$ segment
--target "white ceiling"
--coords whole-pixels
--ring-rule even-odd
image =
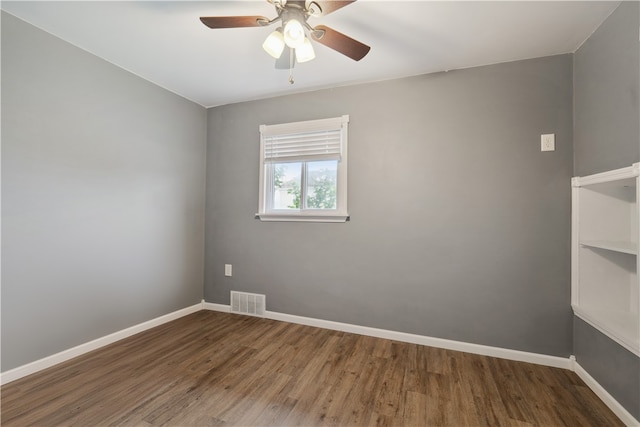
[[[276,16],[274,7],[265,1],[141,1],[134,2],[108,1],[72,1],[68,2],[2,1],[2,9],[73,44],[180,95],[207,107],[311,90],[551,55],[574,52],[617,6],[620,2],[570,1],[495,2],[475,1],[388,1],[361,0],[322,18],[308,18],[312,26],[322,23],[371,46],[371,51],[363,60],[356,62],[315,42],[316,60],[295,66],[294,72],[295,84],[288,84],[288,70],[275,70],[273,59],[262,50],[262,42],[274,28],[209,29],[198,20],[200,16],[261,15],[271,18]]]

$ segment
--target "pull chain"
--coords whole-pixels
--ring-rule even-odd
[[[292,72],[293,72],[294,62],[294,49],[292,48],[290,48],[290,66],[289,70],[290,72],[289,79],[289,83],[293,85],[294,84],[294,80]]]

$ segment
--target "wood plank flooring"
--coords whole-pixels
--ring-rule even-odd
[[[115,425],[224,426],[379,426],[617,426],[623,424],[574,373],[565,370],[410,344],[258,318],[208,311],[200,311],[1,387],[1,422],[3,426]]]

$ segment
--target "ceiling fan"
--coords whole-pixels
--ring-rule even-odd
[[[303,63],[315,58],[313,47],[305,32],[305,28],[313,40],[330,48],[356,61],[361,59],[369,53],[370,47],[344,34],[323,25],[312,27],[306,22],[309,17],[321,17],[329,14],[356,1],[357,0],[344,1],[326,0],[302,1],[292,0],[266,0],[275,6],[277,17],[271,19],[261,16],[234,16],[200,17],[201,22],[208,27],[214,29],[246,27],[262,27],[281,22],[280,26],[268,36],[263,45],[266,52],[276,59],[276,68],[289,69],[293,68],[295,62]],[[292,77],[289,82],[293,83]]]

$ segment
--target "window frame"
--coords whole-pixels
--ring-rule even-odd
[[[271,125],[260,125],[260,132],[259,197],[259,210],[256,217],[263,221],[295,221],[318,222],[346,222],[349,218],[347,207],[348,128],[349,116],[345,115],[338,117],[332,118]],[[312,159],[295,159],[287,162],[301,162],[300,202],[302,206],[298,209],[274,209],[272,205],[274,188],[273,181],[274,164],[286,162],[268,159],[265,155],[267,138],[271,136],[292,135],[300,135],[310,132],[339,130],[340,136],[340,151],[337,160],[336,203],[336,209],[310,209],[303,207],[306,202],[306,174],[308,162],[336,159],[334,155],[324,157],[320,154]]]

